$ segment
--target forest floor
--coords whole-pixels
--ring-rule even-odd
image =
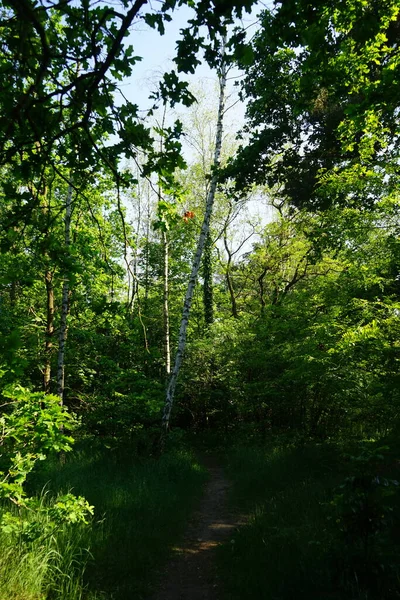
[[[212,456],[206,456],[201,459],[202,464],[209,470],[209,477],[203,496],[197,509],[191,519],[185,535],[181,543],[173,548],[174,554],[164,569],[159,590],[151,600],[221,600],[223,591],[223,584],[216,571],[216,548],[231,538],[234,530],[244,523],[244,518],[234,513],[229,509],[227,498],[231,483],[226,477],[216,458]]]

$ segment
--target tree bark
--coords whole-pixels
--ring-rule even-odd
[[[64,267],[64,277],[62,293],[62,299],[59,336],[58,358],[57,369],[57,394],[60,400],[62,406],[64,398],[65,376],[65,354],[68,326],[69,299],[70,293],[70,287],[68,275],[68,267]],[[70,236],[72,205],[72,185],[69,185],[65,205],[65,217],[64,221],[65,227],[65,254],[67,258],[70,253],[70,247],[71,241]]]
[[[237,307],[236,298],[231,277],[230,272],[231,271],[227,270],[226,275],[226,279],[229,293],[231,302],[231,312],[232,316],[236,319],[238,319],[238,312]]]
[[[211,325],[214,321],[213,289],[213,276],[212,253],[213,245],[209,230],[206,238],[204,250],[203,263],[203,278],[204,276],[203,293],[204,316],[206,325]]]
[[[170,335],[169,308],[169,245],[167,231],[162,231],[163,255],[164,259],[163,264],[163,310],[164,332],[164,349],[165,369],[166,377],[169,378],[171,371]]]
[[[162,231],[163,267],[163,315],[164,337],[164,350],[165,370],[166,380],[168,381],[171,371],[170,335],[169,308],[169,243],[167,231],[164,227]],[[167,105],[168,104],[164,103],[163,118],[162,116],[161,130],[164,131],[165,125]],[[162,155],[164,150],[163,143],[163,137],[161,134],[160,139],[160,154]],[[159,182],[158,191],[158,201],[162,201],[161,186]]]
[[[167,389],[162,420],[163,429],[164,435],[169,429],[170,420],[174,399],[176,386],[182,362],[186,344],[187,329],[192,301],[194,291],[196,283],[205,241],[209,230],[210,222],[215,196],[217,186],[218,176],[217,172],[220,165],[220,159],[222,142],[223,124],[223,119],[225,108],[225,94],[227,69],[224,58],[225,39],[222,44],[221,61],[221,65],[219,75],[219,83],[220,89],[215,148],[211,181],[206,201],[206,208],[199,238],[186,293],[183,309],[178,339],[178,347],[176,352],[174,365]]]
[[[51,373],[51,361],[53,344],[54,326],[54,294],[53,275],[52,271],[48,269],[45,274],[45,278],[47,302],[47,316],[46,321],[45,344],[45,362],[43,376],[43,385],[45,393],[50,393]]]
[[[147,188],[147,209],[146,232],[145,236],[146,241],[145,248],[145,260],[144,283],[144,310],[147,315],[148,302],[149,292],[149,275],[150,265],[149,267],[150,257],[149,243],[150,235],[151,213],[150,194],[150,190],[151,189]]]
[[[131,280],[131,284],[128,288],[128,309],[132,316],[134,306],[138,293],[138,252],[140,240],[140,232],[142,211],[141,190],[138,182],[137,209],[137,222],[134,245],[133,252],[133,256],[131,261],[132,269],[127,269],[128,277],[128,281]]]

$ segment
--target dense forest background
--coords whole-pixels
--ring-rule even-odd
[[[206,477],[198,453],[218,452],[234,484],[233,502],[256,515],[219,559],[228,576],[227,598],[398,598],[398,472],[400,296],[399,146],[400,6],[397,0],[286,1],[258,9],[251,2],[165,1],[153,8],[143,0],[114,3],[12,0],[0,4],[0,127],[0,355],[2,394],[0,413],[0,600],[145,598]],[[155,44],[182,7],[192,13],[177,42],[173,67],[161,76],[144,108],[127,99],[123,88],[141,58],[135,55],[135,27],[152,28]],[[216,80],[189,85],[184,78],[206,61]],[[249,31],[241,20],[246,11],[259,14]],[[281,554],[278,567],[265,571],[278,547]],[[238,125],[237,105],[245,105],[245,122]]]

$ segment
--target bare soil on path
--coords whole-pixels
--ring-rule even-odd
[[[215,550],[222,543],[229,540],[234,530],[244,522],[243,518],[233,514],[228,508],[227,499],[230,483],[225,477],[222,469],[214,458],[208,456],[202,458],[202,463],[207,467],[210,475],[202,499],[189,524],[187,531],[181,544],[173,549],[175,553],[167,565],[162,577],[160,588],[151,600],[221,600],[223,583],[218,578],[215,565]]]

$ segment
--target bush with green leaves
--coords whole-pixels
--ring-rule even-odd
[[[27,496],[25,481],[39,461],[43,461],[51,454],[68,452],[72,448],[73,439],[68,433],[75,425],[75,418],[62,407],[57,396],[47,395],[42,392],[32,392],[19,385],[9,385],[1,392],[5,402],[2,406],[3,413],[0,417],[0,498],[3,502],[3,509],[1,513],[0,527],[5,534],[21,536],[27,541],[50,533],[63,523],[86,523],[89,516],[93,513],[93,509],[84,498],[68,494],[60,496],[49,506],[42,503],[36,498]],[[47,514],[45,531],[41,528],[43,512]],[[20,508],[17,512],[10,510],[10,503]],[[32,513],[36,514],[38,518],[32,520]],[[30,514],[29,520],[25,517]]]

